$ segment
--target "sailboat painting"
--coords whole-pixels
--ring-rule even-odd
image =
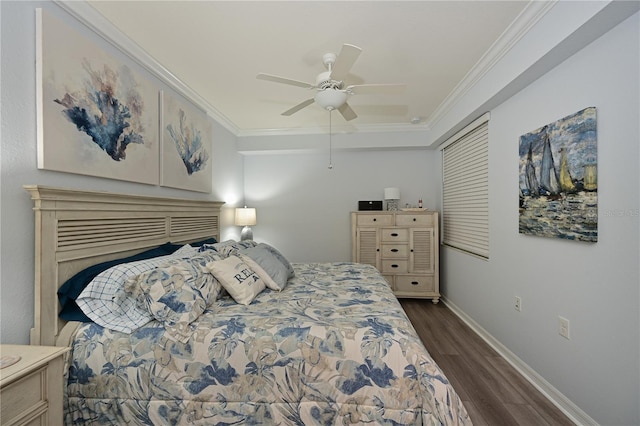
[[[596,107],[588,107],[578,112],[523,135],[519,138],[519,233],[524,234],[590,242],[597,242],[598,234],[597,193],[597,154]]]

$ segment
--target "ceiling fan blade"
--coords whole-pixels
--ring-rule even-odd
[[[290,79],[268,74],[260,73],[255,77],[258,79],[269,81],[286,84],[311,89],[315,88],[315,85],[308,83],[296,80]]]
[[[350,94],[358,95],[361,94],[400,94],[404,93],[406,89],[406,85],[402,84],[365,84],[361,85],[354,85],[348,86],[345,90]]]
[[[314,103],[314,98],[310,98],[282,113],[281,114],[281,115],[286,116],[290,116],[300,110],[313,103]]]
[[[356,46],[348,44],[344,44],[332,67],[330,78],[337,81],[343,81],[346,77],[362,51],[362,49]]]
[[[346,101],[343,105],[338,108],[338,110],[342,115],[346,121],[349,121],[354,119],[357,118],[357,115],[349,105]]]

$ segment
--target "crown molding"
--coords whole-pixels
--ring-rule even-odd
[[[336,134],[361,133],[409,132],[423,132],[429,130],[428,124],[403,124],[390,124],[340,125],[331,127],[331,133]],[[315,127],[295,128],[278,128],[266,129],[240,130],[235,134],[240,138],[247,137],[270,136],[276,136],[280,135],[284,136],[303,135],[325,134],[329,133],[329,126],[313,126]]]
[[[552,9],[559,0],[553,0],[549,1],[530,1],[518,16],[492,45],[438,107],[431,116],[427,120],[429,127],[433,127],[437,123],[464,97],[466,93],[478,83],[531,29],[538,21]]]
[[[328,126],[320,126],[305,128],[288,128],[240,129],[204,98],[156,60],[140,46],[117,28],[86,1],[53,0],[53,2],[139,65],[204,111],[214,120],[237,137],[250,137],[284,135],[307,135],[328,133]],[[418,125],[410,124],[359,125],[334,126],[332,133],[418,132],[429,130],[447,114],[460,99],[486,75],[510,50],[559,0],[530,2],[511,25],[502,34],[426,121]]]
[[[91,30],[97,34],[125,55],[201,109],[214,120],[236,136],[239,131],[238,127],[206,100],[156,60],[141,47],[122,32],[86,1],[73,1],[53,0],[55,4],[59,6]]]

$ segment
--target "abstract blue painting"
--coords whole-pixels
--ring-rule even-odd
[[[212,186],[212,169],[211,164],[212,130],[210,121],[205,113],[191,104],[163,91],[161,96],[162,112],[161,186],[171,187],[202,192],[211,192]]]
[[[597,183],[597,136],[596,107],[589,107],[521,136],[519,143],[519,183],[520,189],[519,200],[519,232],[525,234],[591,242],[598,242]]]
[[[88,33],[82,33],[74,28],[74,22],[45,10],[38,9],[38,51],[37,72],[41,83],[38,87],[38,168],[152,184],[159,184],[158,89],[140,73],[135,71],[125,64],[126,58],[118,59],[101,47],[100,41],[93,42]]]

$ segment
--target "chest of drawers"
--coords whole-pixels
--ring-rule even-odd
[[[376,267],[387,280],[397,297],[431,298],[434,303],[438,303],[440,295],[439,290],[439,260],[438,213],[433,211],[413,212],[355,212],[351,212],[352,234],[352,261],[370,264]]]

